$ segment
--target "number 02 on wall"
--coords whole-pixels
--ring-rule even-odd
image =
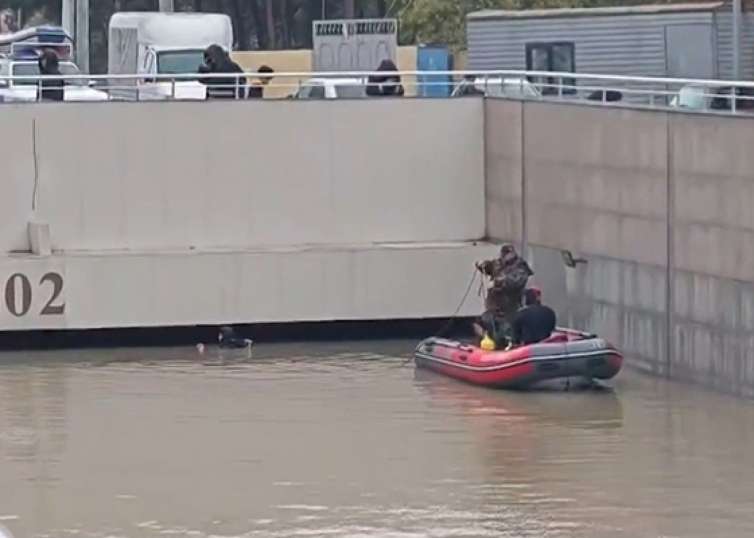
[[[64,284],[64,280],[61,274],[56,272],[46,272],[38,282],[33,281],[25,274],[18,272],[9,276],[5,282],[4,289],[4,307],[11,315],[20,318],[29,315],[35,303],[34,299],[36,294],[41,294],[45,297],[39,312],[32,312],[42,316],[59,316],[65,314],[65,302],[61,300]]]

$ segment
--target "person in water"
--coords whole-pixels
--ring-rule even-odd
[[[553,309],[547,306],[542,304],[541,294],[541,290],[535,287],[526,289],[524,295],[525,307],[519,310],[513,321],[513,341],[515,345],[528,345],[543,341],[549,337],[555,329],[557,324],[556,315]]]
[[[239,337],[235,332],[233,328],[229,326],[222,326],[218,334],[218,341],[220,349],[241,349],[249,347],[252,345],[253,341],[249,339]]]
[[[474,325],[474,331],[480,339],[487,335],[493,339],[499,348],[512,339],[512,324],[515,316],[521,306],[522,296],[529,278],[534,274],[527,262],[518,254],[512,244],[506,243],[501,246],[499,258],[476,263],[476,268],[492,280],[492,285],[488,290],[485,305],[486,310]]]

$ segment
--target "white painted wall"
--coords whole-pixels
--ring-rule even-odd
[[[46,258],[27,256],[0,258],[0,330],[168,326],[203,324],[350,320],[409,319],[452,315],[458,306],[471,279],[474,260],[495,255],[497,247],[487,244],[443,243],[429,244],[261,249],[241,251],[106,253],[89,253],[58,255]],[[52,306],[65,306],[63,312],[43,316],[41,312],[53,296],[53,283],[40,281],[48,273],[60,273],[64,284]],[[459,314],[472,315],[481,312],[482,305],[475,285]],[[9,280],[13,274],[23,275],[29,283],[29,309],[24,308],[23,285],[18,275],[9,286]],[[6,290],[11,286],[13,310],[8,307]]]
[[[34,182],[33,131],[33,115],[28,114],[24,108],[3,104],[0,129],[0,253],[16,250],[26,250],[29,246],[27,230],[27,223],[31,214]]]
[[[329,102],[135,103],[11,105],[3,106],[2,139],[13,139],[12,147],[2,149],[12,163],[14,190],[9,200],[3,187],[1,214],[0,251],[24,247],[27,206],[33,175],[30,147],[32,118],[37,118],[40,180],[40,215],[50,223],[54,250],[87,250],[239,247],[281,245],[467,240],[481,238],[485,232],[482,101],[475,100],[368,100]]]

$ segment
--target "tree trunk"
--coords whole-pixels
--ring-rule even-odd
[[[288,4],[287,0],[280,0],[280,15],[282,23],[282,39],[281,48],[286,48],[286,49],[291,47],[291,43],[289,27],[289,15]]]
[[[275,28],[274,21],[273,4],[273,0],[266,0],[266,23],[268,38],[268,49],[276,49]]]
[[[245,50],[248,46],[248,37],[245,23],[240,3],[240,0],[233,0],[232,6],[233,10],[233,14],[237,35],[237,44],[239,50]]]
[[[355,0],[344,0],[343,6],[344,18],[347,19],[353,19],[355,16]]]

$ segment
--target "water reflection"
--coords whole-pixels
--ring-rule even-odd
[[[4,484],[11,484],[18,481],[25,481],[34,485],[28,506],[35,519],[50,520],[54,513],[54,492],[58,481],[56,468],[66,448],[67,436],[67,377],[66,368],[19,365],[11,366],[7,365],[0,366],[0,459]],[[0,510],[0,516],[14,520],[14,515],[4,515]]]
[[[614,389],[608,386],[597,386],[579,387],[574,385],[568,390],[552,388],[544,390],[519,392],[490,389],[462,383],[427,370],[418,369],[413,373],[419,389],[430,395],[432,400],[454,405],[465,414],[473,416],[498,416],[506,423],[552,424],[567,425],[589,429],[618,428],[623,424],[623,409],[619,398]]]

